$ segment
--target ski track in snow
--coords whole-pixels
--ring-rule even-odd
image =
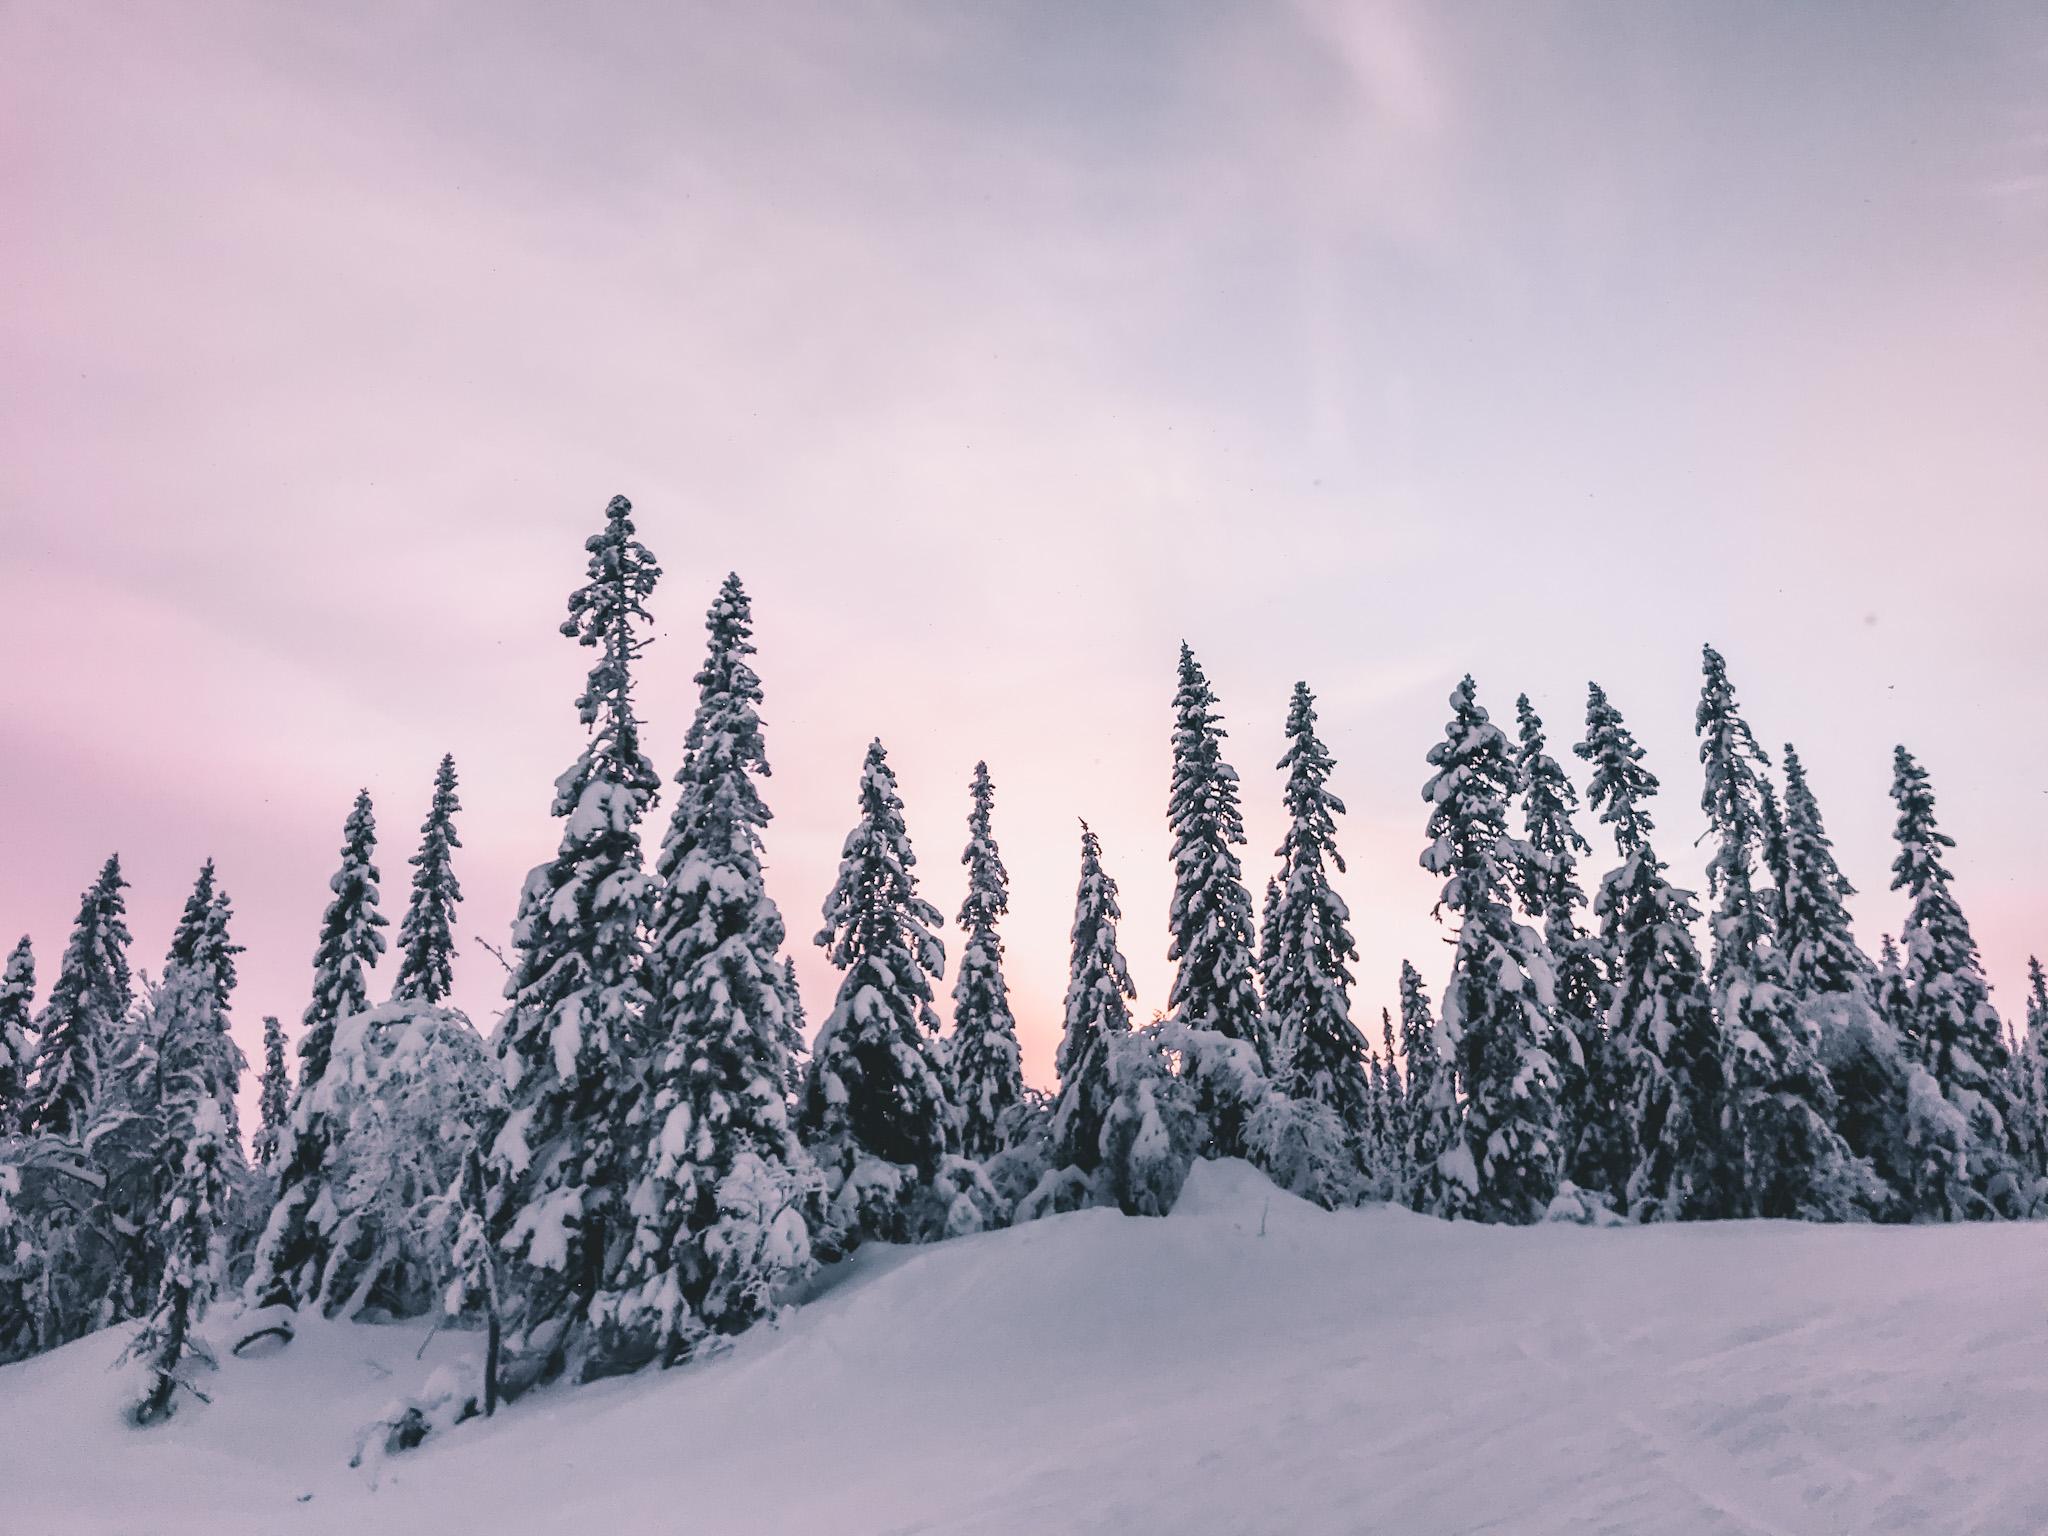
[[[920,1250],[869,1250],[822,1283],[789,1322],[700,1367],[542,1394],[367,1473],[345,1465],[361,1426],[476,1339],[443,1332],[414,1360],[429,1325],[308,1325],[288,1350],[223,1365],[167,1427],[128,1429],[119,1329],[0,1371],[0,1528],[10,1536],[469,1532],[1024,1533],[1329,1533],[1683,1536],[1868,1536],[1882,1532],[2031,1536],[2048,1529],[2048,1472],[2036,1450],[2048,1429],[2048,1327],[2037,1292],[2048,1263],[2048,1227],[1828,1228],[1764,1222],[1611,1231],[1456,1227],[1382,1208],[1328,1215],[1279,1194],[1241,1163],[1200,1166],[1178,1212],[1162,1222],[1091,1211]]]

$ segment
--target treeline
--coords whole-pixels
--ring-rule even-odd
[[[1218,701],[1192,651],[1181,649],[1173,728],[1171,988],[1164,1012],[1139,1024],[1103,847],[1085,822],[1056,1092],[1024,1084],[999,931],[1009,901],[987,765],[973,769],[950,1032],[938,1019],[945,918],[920,896],[897,782],[879,740],[866,751],[851,830],[816,939],[842,974],[831,1012],[811,1035],[762,867],[768,769],[749,600],[736,576],[718,590],[667,829],[649,868],[641,836],[661,782],[641,747],[632,682],[660,569],[615,497],[561,630],[595,655],[578,708],[589,742],[554,787],[559,851],[527,877],[512,938],[505,1010],[488,1042],[447,1002],[458,904],[455,763],[443,759],[423,826],[389,996],[374,1002],[371,978],[388,946],[368,794],[347,816],[291,1074],[283,1028],[266,1018],[258,1124],[245,1155],[236,1110],[245,1059],[227,1031],[236,957],[229,899],[203,867],[158,977],[133,975],[118,859],[91,885],[41,1010],[26,938],[0,978],[0,1360],[134,1318],[140,1422],[168,1415],[206,1357],[195,1324],[224,1287],[247,1295],[237,1346],[291,1337],[296,1316],[451,1316],[489,1331],[485,1369],[383,1427],[393,1446],[536,1385],[682,1361],[759,1320],[808,1269],[866,1241],[923,1242],[1095,1204],[1163,1215],[1197,1157],[1248,1156],[1284,1187],[1330,1206],[1391,1199],[1447,1218],[1598,1223],[1741,1217],[1941,1221],[2034,1215],[2048,1181],[2048,985],[2034,962],[2025,1043],[2001,1024],[1949,874],[1926,775],[1902,747],[1894,763],[1904,930],[1872,959],[1852,934],[1842,877],[1800,758],[1786,746],[1775,779],[1711,647],[1696,717],[1710,840],[1706,918],[1653,849],[1655,778],[1616,707],[1593,685],[1577,756],[1591,771],[1586,805],[1612,837],[1615,861],[1588,897],[1580,800],[1526,696],[1511,740],[1461,681],[1424,787],[1426,851],[1454,956],[1440,1011],[1406,963],[1375,1049],[1351,1009],[1357,951],[1337,889],[1339,800],[1309,687],[1295,685],[1286,725],[1285,836],[1257,907],[1238,854],[1246,839]]]

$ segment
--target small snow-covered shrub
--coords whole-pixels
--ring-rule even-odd
[[[310,1096],[312,1109],[339,1129],[332,1159],[333,1176],[306,1217],[328,1235],[331,1255],[314,1299],[328,1315],[418,1316],[433,1308],[451,1280],[449,1227],[455,1216],[446,1194],[458,1186],[497,1081],[483,1040],[460,1012],[396,1000],[336,1022],[329,1066]]]
[[[1365,1196],[1366,1184],[1356,1153],[1335,1110],[1325,1103],[1270,1092],[1257,1103],[1245,1123],[1246,1156],[1282,1189],[1330,1209],[1357,1204]]]
[[[1853,1155],[1867,1163],[1873,1174],[1864,1202],[1868,1215],[1879,1220],[1900,1219],[1907,1213],[1906,1193],[1914,1187],[1914,1158],[1908,1143],[1908,1066],[1896,1030],[1864,996],[1852,993],[1829,993],[1806,1000],[1799,1011],[1816,1035],[1818,1054],[1839,1099],[1837,1126]]]
[[[1623,1219],[1613,1210],[1613,1197],[1606,1192],[1582,1189],[1568,1180],[1561,1183],[1543,1217],[1545,1222],[1605,1227],[1623,1224]]]
[[[1101,1191],[1128,1214],[1162,1216],[1170,1212],[1195,1157],[1203,1127],[1189,1079],[1174,1070],[1173,1050],[1187,1062],[1190,1037],[1209,1034],[1164,1023],[1110,1037],[1106,1068],[1113,1096],[1102,1134]]]

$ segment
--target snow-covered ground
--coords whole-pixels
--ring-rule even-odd
[[[1280,1195],[1242,1163],[1199,1166],[1176,1215],[1161,1222],[1092,1211],[920,1250],[866,1253],[778,1332],[757,1334],[724,1359],[686,1370],[542,1395],[367,1474],[345,1465],[359,1426],[474,1340],[442,1334],[415,1360],[428,1326],[307,1328],[293,1347],[262,1360],[228,1360],[170,1425],[141,1432],[122,1423],[117,1332],[0,1371],[0,1528],[14,1536],[48,1533],[551,1532],[1397,1533],[2013,1533],[2048,1532],[2048,1226],[1884,1229],[1753,1223],[1642,1230],[1454,1227],[1389,1209],[1325,1214]]]

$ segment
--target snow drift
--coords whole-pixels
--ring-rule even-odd
[[[410,1533],[559,1531],[1105,1533],[1368,1532],[1655,1533],[2037,1532],[2048,1528],[2048,1323],[2037,1294],[2048,1265],[2048,1228],[2031,1224],[1893,1228],[1747,1223],[1612,1229],[1456,1226],[1381,1207],[1327,1214],[1279,1192],[1245,1164],[1199,1164],[1171,1218],[1146,1221],[1095,1209],[921,1249],[868,1248],[823,1281],[809,1304],[711,1363],[583,1388],[545,1391],[407,1456],[350,1469],[357,1432],[389,1403],[475,1348],[469,1335],[310,1322],[289,1350],[222,1364],[165,1427],[128,1428],[119,1328],[0,1371],[0,1522],[9,1532]]]

